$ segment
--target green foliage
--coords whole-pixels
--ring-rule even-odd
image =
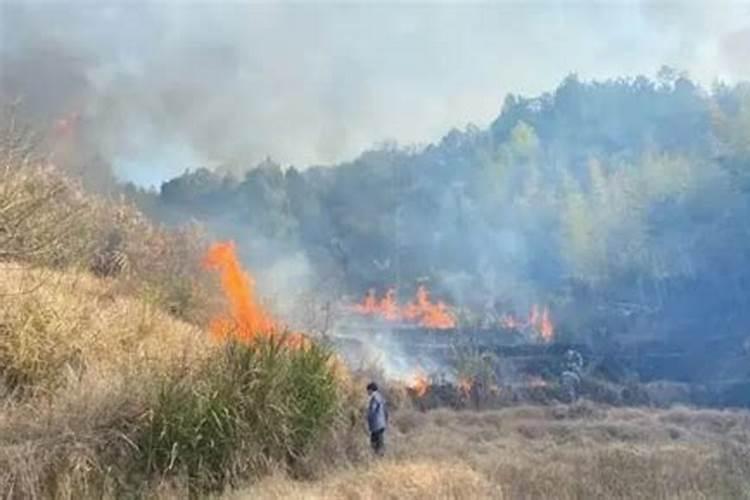
[[[540,144],[539,140],[533,127],[522,121],[520,121],[512,130],[510,136],[510,146],[515,154],[522,158],[529,158],[538,153]]]
[[[231,343],[217,356],[210,358],[197,374],[166,380],[160,389],[137,440],[140,456],[136,462],[147,477],[177,475],[186,475],[193,492],[220,489],[233,480],[260,472],[270,463],[287,464],[294,472],[295,465],[322,439],[333,423],[339,407],[338,386],[330,365],[330,351],[315,344],[303,349],[287,347],[281,339],[259,340],[251,345]]]
[[[241,183],[223,183],[215,178],[205,180],[212,200],[204,203],[204,191],[186,181],[184,197],[178,193],[181,182],[172,182],[159,198],[163,209],[176,206],[191,216],[210,212],[219,232],[234,227],[242,238],[248,233],[262,241],[248,253],[248,265],[261,267],[302,249],[319,276],[342,284],[347,294],[360,295],[371,287],[410,286],[427,278],[433,296],[473,310],[498,309],[491,314],[527,308],[529,303],[549,303],[555,320],[577,323],[573,337],[607,326],[626,334],[636,323],[634,315],[611,311],[639,311],[638,316],[668,310],[679,317],[658,319],[654,330],[671,328],[672,320],[689,322],[676,311],[692,311],[691,325],[715,319],[714,329],[726,330],[725,319],[731,317],[733,334],[741,336],[750,313],[742,320],[732,311],[742,311],[750,290],[750,237],[746,222],[750,214],[750,94],[747,83],[705,91],[680,72],[666,68],[654,79],[642,77],[586,82],[571,74],[553,91],[536,97],[508,96],[500,115],[488,129],[451,130],[440,142],[418,151],[385,146],[339,166],[286,171],[267,162],[250,172]],[[264,255],[266,241],[273,241],[273,249]]]

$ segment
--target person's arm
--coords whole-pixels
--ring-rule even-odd
[[[368,406],[367,415],[368,431],[372,428],[378,410],[376,398],[370,398]]]

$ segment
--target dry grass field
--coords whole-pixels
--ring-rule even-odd
[[[479,412],[471,411],[435,410],[424,413],[404,409],[395,414],[387,458],[333,471],[317,481],[307,482],[294,481],[279,475],[265,479],[253,487],[230,496],[236,499],[372,499],[376,498],[411,499],[537,498],[574,499],[600,498],[681,499],[750,498],[750,413],[738,411],[723,411],[676,408],[668,410],[598,407],[585,402],[571,407],[523,407]]]
[[[323,438],[291,467],[281,457],[264,459],[246,445],[259,437],[254,429],[236,442],[227,441],[226,455],[227,478],[210,487],[194,489],[191,485],[209,478],[200,467],[190,476],[191,459],[204,460],[214,452],[210,447],[182,448],[161,467],[145,473],[138,461],[145,460],[143,434],[154,412],[164,411],[161,389],[166,381],[191,381],[200,388],[211,380],[200,367],[211,361],[213,373],[233,373],[231,366],[214,363],[219,350],[199,328],[178,320],[147,302],[112,293],[113,282],[82,272],[60,272],[9,264],[0,267],[3,385],[0,427],[0,488],[4,498],[111,498],[127,496],[158,498],[221,495],[227,499],[514,498],[750,498],[750,413],[738,410],[615,408],[584,402],[571,406],[522,406],[487,411],[436,409],[425,412],[414,409],[401,391],[390,388],[395,407],[385,459],[371,458],[359,414],[361,377],[340,377],[339,417]],[[163,414],[170,447],[203,432],[220,432],[203,426],[200,415],[194,427],[173,427],[194,417],[193,399],[206,393],[198,389]],[[287,427],[292,420],[278,427],[271,419],[263,434]],[[287,449],[291,435],[277,434],[281,449]],[[283,417],[260,413],[246,422]],[[274,377],[285,376],[274,366]],[[171,469],[169,461],[183,462]],[[260,385],[264,379],[255,368]]]
[[[298,499],[651,498],[695,499],[750,498],[750,412],[692,409],[612,408],[585,402],[570,406],[519,406],[489,411],[415,410],[403,389],[389,387],[389,399],[394,403],[386,457],[375,461],[368,451],[362,416],[366,375],[346,371],[327,349],[313,342],[291,346],[274,338],[245,342],[211,338],[206,323],[222,305],[220,288],[199,266],[204,243],[196,234],[155,227],[129,206],[87,195],[55,172],[19,161],[15,150],[0,150],[0,360],[0,499],[156,498]]]

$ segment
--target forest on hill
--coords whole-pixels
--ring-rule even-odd
[[[395,285],[400,296],[409,297],[420,283],[428,286],[432,294],[464,311],[464,318],[474,322],[489,321],[506,311],[527,311],[535,302],[551,306],[561,338],[580,339],[604,338],[654,340],[702,353],[706,347],[736,354],[743,349],[750,290],[749,185],[750,159],[750,86],[719,84],[708,91],[676,71],[664,67],[654,79],[639,77],[587,82],[570,75],[554,91],[535,97],[508,95],[500,114],[487,129],[451,130],[439,143],[417,148],[384,144],[347,163],[327,167],[285,168],[269,159],[239,177],[199,168],[164,183],[157,194],[129,189],[146,211],[174,224],[196,218],[217,235],[236,239],[250,268],[272,272],[277,282],[290,267],[290,281],[297,284],[336,300],[347,295],[357,299],[373,287],[380,293]],[[727,357],[722,365],[703,359],[708,374],[737,369]]]

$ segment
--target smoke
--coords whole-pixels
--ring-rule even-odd
[[[452,126],[472,121],[485,126],[497,113],[506,92],[537,93],[551,87],[572,70],[587,78],[653,72],[664,63],[683,69],[705,84],[719,76],[733,78],[748,76],[743,57],[748,23],[747,8],[737,4],[627,2],[615,5],[570,3],[563,1],[522,4],[337,4],[129,2],[123,4],[82,2],[4,2],[0,9],[2,40],[2,98],[22,97],[24,107],[42,127],[75,110],[82,113],[81,126],[93,148],[115,168],[120,177],[151,185],[181,173],[186,167],[224,165],[241,171],[269,155],[279,161],[301,165],[331,163],[351,158],[374,143],[394,137],[404,144],[434,141]]]

